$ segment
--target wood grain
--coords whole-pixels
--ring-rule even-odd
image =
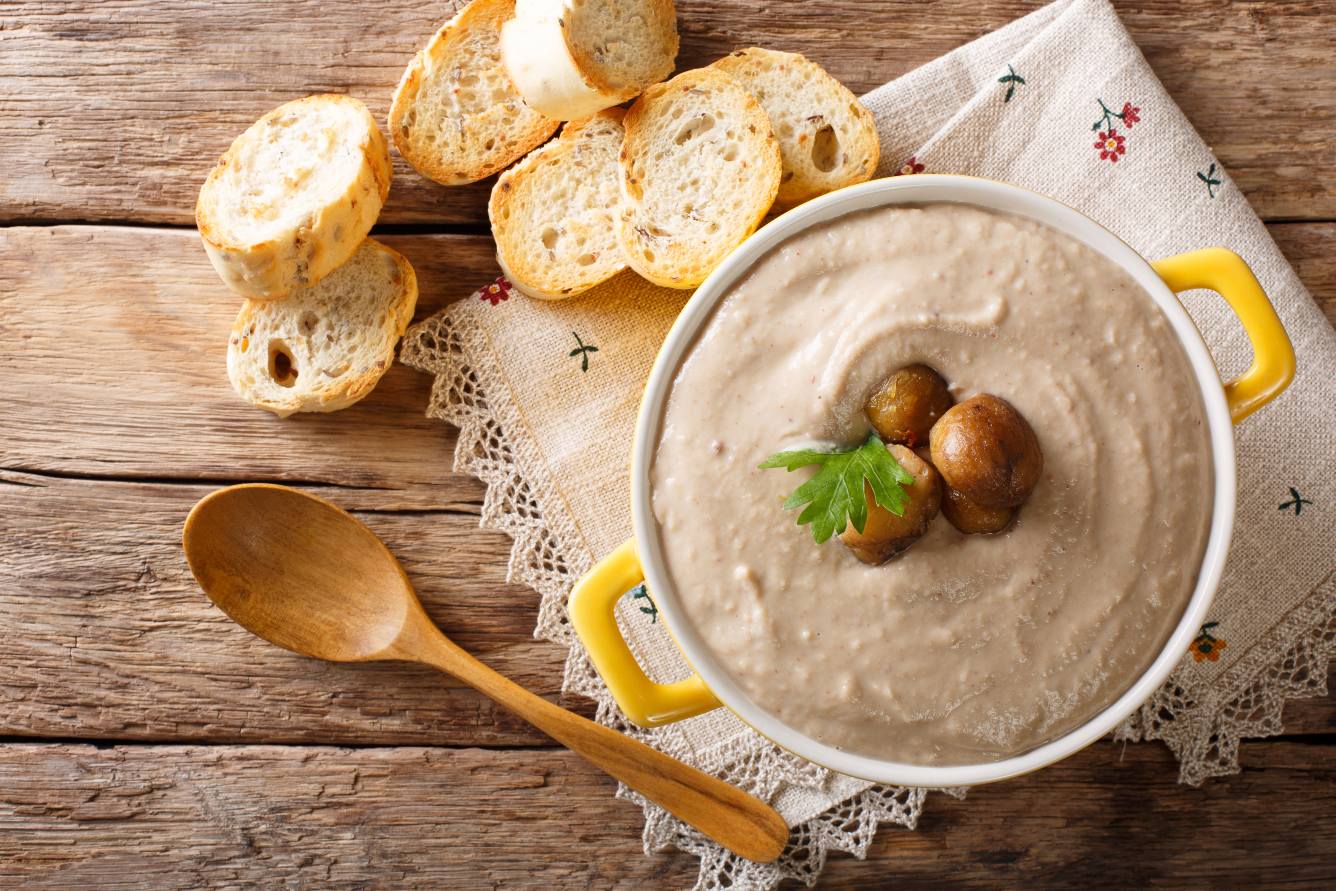
[[[531,639],[536,595],[504,581],[509,540],[475,529],[483,487],[449,471],[454,431],[421,417],[428,380],[397,367],[363,405],[338,415],[280,422],[237,401],[223,375],[224,339],[238,305],[211,273],[192,232],[40,224],[106,221],[190,225],[197,188],[216,157],[260,113],[290,98],[325,89],[363,97],[381,120],[402,67],[456,3],[324,1],[1,0],[0,18],[0,227],[0,275],[0,617],[0,886],[38,889],[176,887],[687,887],[696,877],[692,856],[640,853],[640,810],[611,798],[612,783],[471,690],[411,666],[329,666],[275,650],[232,625],[198,593],[180,554],[180,525],[191,503],[218,483],[256,479],[294,482],[356,510],[402,559],[432,615],[462,645],[523,686],[589,713],[587,701],[559,696],[562,650]],[[833,855],[821,879],[824,888],[940,887],[1331,886],[1336,883],[1336,700],[1291,701],[1285,712],[1286,742],[1248,742],[1241,773],[1194,791],[1177,785],[1174,760],[1162,746],[1101,743],[1038,775],[974,791],[966,803],[934,795],[917,832],[883,831],[865,862]],[[1164,82],[1264,219],[1336,220],[1336,4],[1327,1],[1117,0],[1118,11]],[[861,92],[1043,4],[1044,0],[809,0],[781,5],[729,0],[681,0],[685,68],[749,43],[805,52]],[[442,235],[387,237],[416,264],[424,287],[420,315],[461,296],[496,271],[487,239]],[[384,223],[485,229],[486,184],[450,190],[425,182],[400,163]],[[1336,225],[1273,224],[1269,228],[1336,324]],[[32,745],[12,740],[35,737],[215,743],[211,745]],[[518,749],[330,748],[327,744],[524,746]]]
[[[696,858],[676,852],[646,856],[641,852],[639,808],[612,798],[612,782],[568,753],[555,750],[493,751],[407,748],[350,750],[322,747],[9,745],[0,747],[0,884],[28,889],[180,887],[459,888],[684,888],[695,880]],[[933,794],[917,832],[884,829],[864,862],[833,853],[821,881],[822,888],[952,887],[1329,887],[1336,878],[1336,822],[1326,818],[1336,807],[1336,747],[1262,742],[1250,747],[1265,767],[1215,781],[1204,791],[1175,785],[1173,759],[1159,747],[1098,744],[1037,775],[972,791],[964,802]]]
[[[241,302],[217,279],[194,232],[113,227],[18,228],[0,229],[0,425],[5,431],[0,467],[116,477],[301,481],[357,488],[378,507],[433,508],[481,501],[483,488],[475,479],[451,473],[454,430],[424,416],[431,379],[399,365],[392,369],[368,398],[344,412],[280,420],[239,400],[226,377],[226,339]],[[420,289],[418,318],[428,315],[497,274],[490,238],[445,236],[393,236],[384,240],[407,256],[417,270]]]
[[[1301,281],[1314,297],[1332,325],[1336,327],[1336,225],[1270,224],[1268,229]]]
[[[0,653],[0,736],[278,742],[550,745],[548,738],[475,692],[426,668],[403,664],[331,665],[290,654],[249,635],[209,603],[193,581],[181,551],[181,529],[189,509],[212,486],[98,482],[9,473],[0,474],[0,614],[6,617]],[[477,513],[449,510],[356,513],[393,550],[414,582],[429,613],[450,636],[489,665],[538,694],[558,698],[564,651],[531,638],[538,596],[504,581],[509,541],[504,535],[477,530]],[[314,490],[347,504],[347,489]],[[573,696],[562,704],[590,713],[589,702]]]
[[[191,224],[197,189],[213,162],[248,124],[281,101],[318,91],[348,92],[366,101],[380,121],[404,65],[457,4],[389,0],[370,9],[358,0],[238,0],[224,4],[197,0],[124,0],[54,4],[45,0],[8,0],[0,27],[0,221],[111,220]],[[1320,0],[1240,4],[1229,0],[1127,0],[1116,7],[1159,76],[1264,218],[1336,219],[1336,181],[1326,170],[1336,153],[1336,130],[1315,124],[1336,114],[1336,5]],[[939,0],[928,6],[916,0],[812,0],[780,6],[739,0],[689,0],[679,5],[682,48],[678,68],[701,65],[743,44],[805,52],[860,93],[1040,6],[1044,0]],[[488,184],[445,190],[420,178],[396,159],[396,180],[383,221],[483,225]]]

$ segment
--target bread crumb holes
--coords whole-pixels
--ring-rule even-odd
[[[813,140],[812,149],[812,158],[814,166],[822,172],[830,172],[836,168],[840,145],[838,138],[832,126],[828,124],[817,130]]]
[[[292,355],[287,346],[282,340],[275,339],[269,342],[269,354],[268,369],[271,379],[281,387],[290,388],[296,383],[298,375]]]

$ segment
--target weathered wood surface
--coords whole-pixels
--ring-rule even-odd
[[[94,3],[7,0],[0,13],[0,220],[191,222],[197,188],[215,159],[250,121],[281,101],[317,91],[348,92],[365,100],[382,122],[402,68],[456,4],[394,0],[368,5],[358,0],[237,0],[123,0]],[[1336,5],[1326,0],[1243,4],[1228,0],[1125,0],[1116,7],[1162,80],[1264,218],[1336,219],[1336,179],[1329,174],[1336,144],[1329,122],[1336,110]],[[867,90],[1042,5],[1043,0],[937,0],[808,0],[778,4],[725,0],[685,0],[678,4],[683,38],[679,67],[695,67],[743,44],[804,51],[857,91]],[[385,221],[482,224],[488,184],[448,190],[424,181],[399,161]]]
[[[395,664],[351,666],[327,664],[291,654],[250,636],[204,599],[190,574],[180,546],[182,525],[191,506],[214,486],[76,480],[0,472],[0,510],[6,533],[0,537],[0,615],[5,617],[0,647],[0,736],[229,741],[518,745],[548,744],[547,738],[477,693],[429,669]],[[564,652],[531,638],[538,595],[504,581],[509,541],[504,535],[477,530],[477,504],[430,511],[356,512],[400,558],[429,612],[456,641],[510,678],[550,698],[559,694]],[[326,487],[313,490],[347,505],[346,490]],[[588,712],[588,702],[575,698],[567,704]]]
[[[0,406],[6,436],[0,447],[4,468],[126,478],[243,479],[318,482],[363,490],[358,506],[443,508],[463,499],[479,501],[483,490],[476,480],[451,473],[454,436],[451,428],[423,417],[432,379],[403,366],[393,368],[369,397],[345,412],[280,420],[238,400],[226,377],[226,339],[241,303],[214,274],[193,231],[112,227],[0,228]],[[423,318],[495,275],[494,249],[487,237],[393,236],[384,241],[405,253],[416,268],[421,289],[418,313]]]
[[[238,402],[225,381],[225,337],[238,304],[213,276],[192,231],[49,224],[98,222],[190,224],[196,191],[211,162],[254,117],[283,100],[320,89],[353,92],[382,118],[402,66],[455,4],[384,2],[133,0],[88,3],[0,0],[0,666],[0,887],[686,887],[695,877],[694,857],[640,854],[638,808],[611,799],[611,783],[470,690],[411,666],[327,666],[274,649],[233,626],[198,593],[179,550],[180,526],[191,503],[218,484],[257,479],[293,482],[355,510],[399,554],[430,612],[460,643],[521,684],[588,713],[588,702],[559,696],[563,651],[531,638],[536,594],[504,582],[509,540],[476,529],[482,485],[449,471],[454,432],[421,416],[430,381],[399,366],[363,404],[337,415],[277,421]],[[1242,773],[1194,791],[1177,785],[1174,760],[1161,746],[1102,743],[1039,775],[975,791],[965,803],[934,795],[918,832],[885,831],[866,862],[832,858],[822,887],[1151,885],[1336,885],[1336,700],[1291,702],[1283,740],[1245,744]],[[1336,4],[1322,0],[1240,4],[1224,0],[1138,0],[1115,4],[1158,73],[1270,226],[1279,244],[1336,324],[1336,221],[1336,108]],[[1043,0],[810,0],[779,5],[727,0],[680,0],[685,68],[747,43],[805,51],[858,91],[872,87],[1042,4]],[[387,237],[421,272],[421,317],[496,272],[487,238],[421,233]],[[487,185],[444,190],[400,166],[384,223],[484,232]],[[99,740],[99,747],[25,740]]]
[[[88,886],[103,889],[214,887],[396,888],[685,888],[695,879],[695,859],[682,854],[641,855],[639,808],[612,798],[612,783],[568,753],[557,750],[495,751],[408,748],[246,747],[11,745],[0,748],[0,884],[37,891]],[[933,795],[917,832],[886,828],[863,863],[838,854],[827,861],[823,888],[1062,886],[1066,887],[1330,887],[1335,880],[1336,747],[1285,743],[1253,744],[1266,767],[1215,781],[1204,791],[1175,785],[1172,758],[1159,747],[1100,743],[1041,774],[973,791],[965,802]]]

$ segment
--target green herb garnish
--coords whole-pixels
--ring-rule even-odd
[[[876,503],[898,516],[902,516],[910,499],[903,488],[913,483],[914,477],[900,465],[874,432],[863,445],[845,451],[823,452],[807,449],[781,452],[771,456],[759,465],[760,469],[784,468],[790,471],[809,465],[820,465],[818,472],[794,491],[782,504],[785,509],[803,508],[796,521],[800,525],[810,524],[814,542],[821,544],[851,523],[857,532],[863,533],[867,518],[867,503],[864,491],[864,481],[871,487]]]

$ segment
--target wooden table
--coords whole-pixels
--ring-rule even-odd
[[[449,11],[449,3],[340,0],[105,0],[101,2],[0,0],[0,674],[0,886],[9,887],[682,887],[694,880],[696,860],[681,853],[641,854],[639,809],[611,798],[614,784],[475,694],[421,669],[331,666],[296,658],[253,639],[209,606],[190,578],[178,544],[186,510],[208,490],[237,481],[274,480],[299,485],[355,510],[401,557],[430,611],[459,642],[517,681],[584,712],[587,702],[559,695],[563,652],[531,638],[536,595],[505,582],[507,537],[477,529],[483,486],[450,470],[454,431],[423,416],[429,380],[397,366],[367,401],[340,414],[279,421],[238,401],[224,376],[225,337],[238,302],[216,279],[191,227],[195,192],[214,159],[249,122],[277,103],[313,91],[346,91],[365,100],[381,121],[402,67]],[[1175,761],[1162,746],[1101,743],[1041,775],[973,792],[965,803],[933,795],[917,833],[887,828],[866,861],[832,857],[825,887],[875,887],[892,880],[926,884],[1242,885],[1261,880],[1314,888],[1336,877],[1336,706],[1312,699],[1289,706],[1284,736],[1245,745],[1242,773],[1195,790],[1177,785]],[[1164,81],[1258,211],[1332,319],[1336,316],[1336,3],[1142,0],[1119,4],[1127,24]],[[802,3],[679,0],[686,68],[748,43],[805,51],[859,92],[892,78],[1039,5],[1025,0],[808,0]],[[379,231],[419,269],[423,317],[495,274],[483,209],[488,186],[445,190],[400,166]]]

